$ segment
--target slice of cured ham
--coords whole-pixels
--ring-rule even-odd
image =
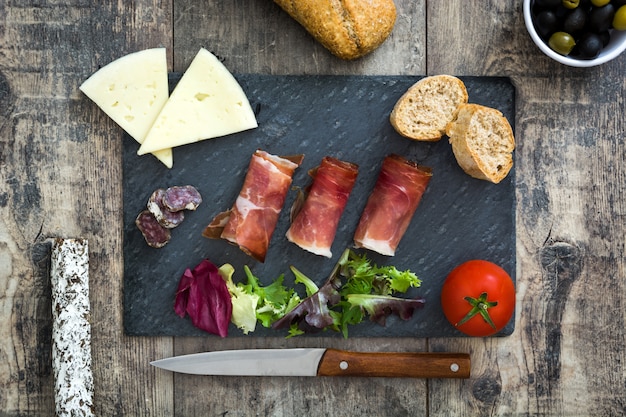
[[[376,183],[369,197],[361,217],[354,236],[354,240],[356,248],[366,248],[387,256],[393,256],[397,247],[407,228],[432,176],[431,168],[422,167],[397,155],[389,155],[384,160]]]
[[[318,255],[332,257],[331,248],[340,219],[358,175],[358,166],[354,164],[329,157],[325,157],[318,168],[312,173],[313,181],[305,201],[300,211],[296,214],[290,227],[286,234],[287,239],[304,249]]]
[[[216,236],[216,227],[221,229],[220,237],[239,246],[243,251],[259,261],[264,262],[271,238],[274,231],[288,191],[292,182],[292,177],[295,170],[300,164],[302,159],[297,157],[292,158],[276,156],[258,149],[252,156],[241,191],[230,211],[218,214],[214,220],[204,231],[203,235],[210,238]]]

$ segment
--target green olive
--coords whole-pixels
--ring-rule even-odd
[[[619,8],[616,12],[613,19],[612,26],[614,29],[619,30],[621,31],[626,30],[626,5],[624,5]]]
[[[549,39],[548,43],[551,49],[560,54],[567,56],[572,50],[576,44],[574,38],[569,34],[565,32],[555,32]]]
[[[601,7],[604,6],[610,2],[610,0],[591,0],[592,5],[597,7]]]
[[[570,9],[574,9],[578,7],[579,5],[579,0],[562,0],[562,4],[565,8]]]

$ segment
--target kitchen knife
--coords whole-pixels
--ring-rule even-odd
[[[150,362],[153,366],[171,371],[190,374],[207,375],[256,376],[347,376],[437,378],[470,378],[470,355],[465,353],[421,353],[399,352],[357,352],[320,348],[295,348],[293,349],[253,349],[214,351],[172,357]]]

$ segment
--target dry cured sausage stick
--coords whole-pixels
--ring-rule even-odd
[[[88,241],[84,239],[58,239],[53,240],[51,259],[52,315],[53,320],[52,335],[52,356],[55,387],[56,416],[93,416],[93,377],[91,367],[91,339],[89,289],[89,264]]]

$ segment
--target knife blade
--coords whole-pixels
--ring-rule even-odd
[[[470,357],[468,353],[420,352],[359,352],[321,348],[293,348],[291,349],[251,349],[214,351],[170,357],[150,362],[155,367],[175,372],[200,375],[265,376],[342,376],[387,377],[438,378],[470,378]]]

